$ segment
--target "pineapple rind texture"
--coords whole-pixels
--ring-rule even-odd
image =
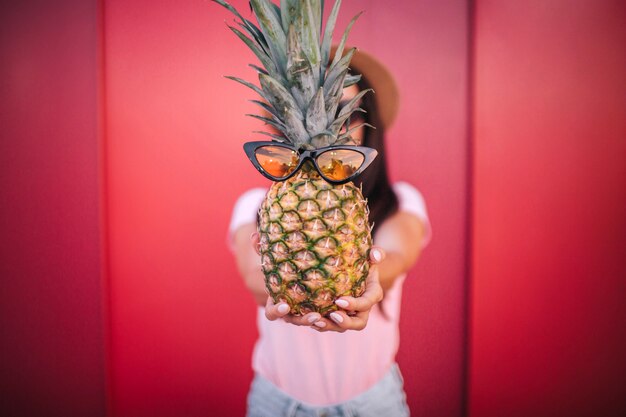
[[[289,305],[291,314],[300,315],[315,311],[326,316],[337,308],[333,301],[342,296],[359,297],[364,291],[366,278],[369,272],[369,253],[372,245],[368,217],[368,208],[360,190],[352,183],[337,185],[329,184],[314,173],[302,171],[287,181],[272,184],[259,211],[259,225],[261,264],[265,277],[266,289],[276,304],[282,300]]]

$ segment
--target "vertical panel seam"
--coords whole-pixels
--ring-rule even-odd
[[[112,397],[113,393],[112,384],[112,345],[110,275],[109,202],[108,175],[109,171],[107,145],[107,110],[106,87],[106,68],[105,7],[104,0],[96,0],[97,4],[96,30],[97,34],[96,52],[97,58],[96,72],[97,76],[97,123],[99,191],[101,275],[101,294],[104,352],[104,402],[105,408],[103,415],[108,416],[113,416]]]
[[[465,291],[464,302],[464,334],[462,396],[462,415],[467,417],[470,413],[471,389],[470,383],[471,373],[471,343],[472,337],[471,328],[472,320],[471,316],[472,306],[472,285],[473,277],[472,272],[473,264],[474,198],[474,175],[475,153],[474,121],[475,73],[476,48],[475,29],[476,22],[475,15],[476,5],[474,0],[468,0],[466,12],[467,25],[466,52],[467,77],[466,82],[466,217],[465,238],[466,242],[465,259],[465,278],[464,287]]]

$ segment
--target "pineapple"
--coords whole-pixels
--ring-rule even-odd
[[[264,67],[252,66],[258,73],[261,88],[237,77],[227,77],[254,90],[263,100],[252,100],[263,110],[263,115],[250,115],[272,126],[276,132],[257,132],[270,136],[276,141],[289,143],[300,149],[312,149],[350,143],[352,132],[366,123],[350,129],[350,116],[354,111],[364,111],[358,107],[359,99],[370,90],[361,91],[338,112],[338,107],[344,88],[357,83],[361,76],[350,74],[348,66],[356,48],[344,51],[346,39],[358,15],[352,19],[345,31],[334,56],[330,57],[332,35],[341,1],[335,2],[323,29],[322,25],[324,0],[282,0],[278,6],[269,0],[251,0],[250,4],[259,24],[259,28],[239,14],[236,9],[223,0],[213,0],[237,15],[239,28],[228,26],[253,51]],[[307,163],[296,175],[285,181],[273,183],[260,209],[258,226],[260,241],[261,264],[268,292],[275,302],[285,301],[289,306],[291,314],[300,315],[315,311],[326,316],[337,308],[333,301],[342,296],[360,296],[364,291],[369,268],[369,253],[372,243],[367,204],[360,189],[351,182],[340,185],[329,184]],[[323,169],[333,171],[349,169],[336,160]]]

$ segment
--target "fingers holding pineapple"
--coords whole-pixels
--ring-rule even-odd
[[[332,331],[344,332],[347,330],[362,330],[366,327],[368,320],[371,308],[383,299],[383,292],[379,280],[379,275],[377,267],[373,265],[370,270],[366,283],[366,290],[361,297],[342,297],[334,302],[342,309],[329,314],[330,319],[322,318],[320,321],[314,322],[313,328],[319,332]]]
[[[319,332],[330,331],[344,332],[347,330],[362,330],[366,327],[371,308],[383,299],[383,291],[379,281],[379,273],[376,264],[380,263],[385,257],[385,253],[380,247],[372,247],[370,254],[371,267],[366,281],[366,291],[359,297],[342,296],[334,302],[341,309],[330,314],[330,319],[324,318],[313,323],[313,328]]]
[[[289,314],[290,308],[287,303],[281,302],[275,304],[271,297],[268,296],[265,311],[265,315],[268,320],[273,321],[278,319],[282,319],[289,323],[300,326],[309,326],[315,322],[319,321],[321,317],[320,313],[314,312],[308,313],[302,316],[296,316]]]
[[[381,262],[385,258],[385,253],[380,247],[372,247],[370,254],[370,261],[372,265],[366,281],[366,291],[359,297],[343,296],[336,300],[335,304],[339,307],[348,312],[348,316],[355,312],[369,311],[373,306],[383,300],[383,290],[379,280],[379,273],[377,268],[375,265]]]
[[[255,231],[250,236],[250,238],[252,245],[253,248],[257,254],[258,255],[260,255],[260,240],[259,233]]]

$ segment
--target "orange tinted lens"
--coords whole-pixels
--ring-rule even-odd
[[[340,181],[349,177],[360,168],[363,163],[365,158],[363,154],[353,150],[341,149],[330,150],[323,153],[317,157],[317,163],[320,169],[325,176],[330,179]]]
[[[268,174],[277,178],[282,178],[292,173],[298,165],[299,158],[296,152],[287,148],[276,146],[264,146],[257,149],[255,153],[256,158],[263,170],[268,173]]]

